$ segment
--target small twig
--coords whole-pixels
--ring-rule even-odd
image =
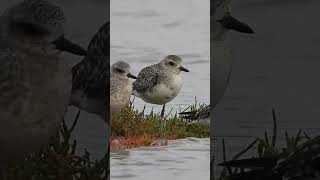
[[[227,158],[226,156],[226,152],[225,141],[226,140],[222,139],[222,143],[223,153],[223,161],[225,162]],[[229,167],[227,167],[227,169],[230,176],[232,173],[232,169]],[[225,167],[223,170],[223,173],[225,173]]]
[[[269,145],[268,134],[267,136],[267,132],[266,130],[264,134],[265,138],[265,141],[266,145]]]
[[[173,108],[171,108],[171,109],[167,115],[166,117],[165,115],[165,119],[167,119],[173,110]]]
[[[258,142],[259,138],[256,138],[255,140],[244,149],[235,155],[232,159],[233,160],[237,160],[240,156],[244,154],[249,150]]]
[[[275,147],[276,143],[277,131],[277,120],[275,112],[275,111],[274,107],[272,110],[273,120],[273,134],[272,143],[272,147]]]
[[[301,135],[302,129],[299,129],[299,131],[296,136],[294,143],[294,147],[297,147],[298,143],[301,139],[300,137]]]
[[[310,139],[312,138],[304,131],[303,133],[304,133],[305,138]]]
[[[74,120],[72,125],[70,129],[69,130],[70,133],[73,132],[74,129],[77,123],[80,116],[80,112],[81,112],[79,109],[76,115],[75,120]]]
[[[223,156],[223,161],[226,161],[226,151],[224,137],[222,140]]]

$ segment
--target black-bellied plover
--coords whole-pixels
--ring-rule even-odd
[[[175,98],[181,90],[182,84],[182,76],[181,71],[190,72],[182,66],[182,60],[179,56],[175,55],[167,55],[161,62],[147,67],[141,70],[141,71],[138,75],[137,80],[133,84],[133,94],[138,97],[144,100],[145,102],[154,104],[163,105],[161,113],[162,118],[165,110],[165,104],[169,102]]]
[[[71,85],[68,80],[69,75],[67,66],[64,60],[59,57],[61,50],[68,51],[80,55],[86,54],[86,51],[79,46],[63,38],[65,18],[63,11],[58,7],[45,0],[26,0],[6,10],[0,18],[0,120],[1,124],[0,129],[0,144],[1,148],[0,161],[0,166],[4,167],[16,161],[22,160],[29,154],[40,149],[40,147],[48,142],[49,138],[57,132],[59,125],[63,119],[68,105],[71,89]]]
[[[131,95],[132,95],[132,83],[129,78],[136,79],[138,78],[136,77],[130,73],[130,67],[128,63],[121,61],[117,61],[119,62],[114,63],[111,68],[111,73],[110,84],[111,82],[110,91],[110,112],[112,113],[120,111],[123,108],[129,103]]]
[[[72,92],[70,104],[75,106],[85,111],[99,115],[101,118],[106,119],[105,113],[106,113],[109,101],[108,99],[110,86],[109,82],[110,78],[110,73],[109,75],[110,67],[110,23],[106,21],[98,31],[93,37],[90,42],[88,48],[87,56],[79,63],[72,68],[73,79],[72,82]]]
[[[212,86],[213,94],[210,95],[215,99],[211,102],[211,107],[214,108],[222,98],[224,94],[229,81],[232,69],[232,64],[231,49],[229,45],[228,32],[230,30],[239,31],[237,32],[253,34],[254,32],[251,27],[244,23],[231,16],[229,6],[230,0],[226,0],[222,1],[219,1],[216,11],[217,14],[212,14],[212,19],[219,19],[212,22],[214,23],[211,30],[211,59],[212,57],[211,63],[213,63],[213,82]]]

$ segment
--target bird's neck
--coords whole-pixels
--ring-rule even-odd
[[[222,24],[216,21],[214,27],[214,29],[212,31],[213,40],[216,41],[224,41],[226,39],[228,30],[222,26]]]

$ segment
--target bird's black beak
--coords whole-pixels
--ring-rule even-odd
[[[189,70],[181,66],[179,69],[182,71],[187,72],[189,72]]]
[[[54,41],[53,43],[56,47],[56,49],[63,51],[64,51],[77,55],[83,56],[87,55],[87,51],[82,47],[81,46],[74,43],[64,38],[64,36],[61,36],[61,37]]]
[[[248,24],[241,22],[235,18],[229,15],[222,18],[223,19],[218,20],[219,24],[220,22],[224,28],[229,29],[243,33],[252,34],[254,34],[254,32],[253,30]]]
[[[126,76],[133,79],[137,79],[138,78],[130,73]]]

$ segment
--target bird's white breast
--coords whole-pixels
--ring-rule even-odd
[[[227,37],[226,39],[220,40],[213,40],[211,44],[211,48],[213,56],[212,57],[211,56],[214,69],[213,70],[213,94],[214,102],[210,104],[214,106],[221,100],[225,92],[228,85],[230,76],[232,69],[232,65],[231,50],[229,46],[229,40]]]
[[[151,91],[147,92],[146,96],[143,97],[143,99],[147,102],[155,104],[159,104],[161,105],[171,101],[172,100],[177,96],[181,89],[182,85],[182,75],[180,74],[174,74],[172,77],[165,80],[153,87]]]

